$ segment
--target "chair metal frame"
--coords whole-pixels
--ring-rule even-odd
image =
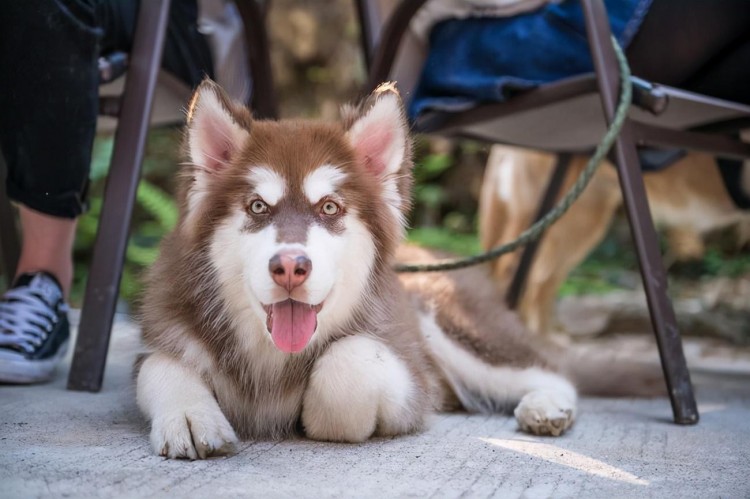
[[[736,108],[744,117],[692,130],[679,130],[627,120],[610,154],[616,164],[632,239],[634,243],[675,422],[679,424],[695,424],[700,420],[673,307],[667,291],[667,279],[659,248],[658,239],[650,214],[636,146],[675,147],[701,151],[729,158],[750,158],[750,144],[743,143],[731,136],[707,132],[736,131],[741,123],[750,123],[750,108],[711,98],[670,88],[671,95],[719,108]],[[596,73],[541,86],[500,103],[483,104],[475,108],[455,113],[434,113],[414,123],[415,132],[487,140],[466,130],[467,126],[561,102],[594,92],[598,92],[606,124],[611,123],[619,94],[620,73],[611,40],[611,32],[603,0],[581,0],[590,50]],[[367,61],[371,61],[368,85],[370,90],[389,77],[403,38],[411,19],[427,0],[406,0],[399,2],[385,20],[370,0],[357,0],[358,12],[364,27],[362,33]],[[634,78],[634,103],[657,116],[669,105],[669,97],[660,88]],[[546,214],[557,198],[567,167],[570,151],[555,151],[560,155],[537,212],[537,220]],[[520,298],[538,243],[526,246],[506,299],[514,308]]]
[[[110,168],[105,185],[104,199],[97,232],[73,358],[68,379],[68,389],[95,392],[101,389],[112,326],[122,273],[130,226],[146,143],[152,104],[162,57],[171,0],[158,0],[141,4],[121,103]]]

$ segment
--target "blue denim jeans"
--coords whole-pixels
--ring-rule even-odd
[[[580,0],[565,0],[558,4],[553,3],[536,11],[508,18],[475,18],[445,21],[434,26],[430,36],[430,50],[409,111],[412,118],[429,108],[447,110],[468,108],[479,102],[501,101],[516,92],[593,70],[586,37]],[[624,47],[635,75],[656,82],[694,90],[718,97],[750,104],[750,2],[742,0],[605,0],[613,34]]]

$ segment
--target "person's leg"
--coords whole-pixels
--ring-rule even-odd
[[[649,80],[710,96],[750,105],[750,3],[746,0],[654,0],[637,35],[626,51],[634,74]],[[718,163],[726,188],[738,207],[746,205],[750,195],[741,182],[742,163],[735,160],[719,159]]]
[[[746,38],[735,45],[731,46],[684,83],[684,88],[699,93],[750,105],[750,23]]]
[[[741,102],[750,102],[750,84],[747,64],[741,67],[739,58],[735,62],[731,57],[741,57],[741,52],[734,56],[733,53],[750,40],[750,3],[746,0],[654,0],[638,32],[626,51],[634,75],[659,83],[704,92],[709,95],[721,98],[732,98]],[[738,76],[746,79],[737,80]]]
[[[33,382],[48,379],[64,353],[68,338],[68,325],[64,300],[72,280],[72,248],[75,232],[75,218],[83,212],[97,115],[99,80],[97,58],[103,50],[129,50],[135,28],[139,0],[25,0],[4,5],[0,17],[0,113],[0,146],[8,167],[7,188],[9,197],[20,204],[23,241],[17,275],[12,288],[0,297],[0,381]],[[165,68],[194,86],[212,70],[207,42],[197,30],[197,0],[174,0],[165,50]]]
[[[0,146],[8,164],[7,188],[10,197],[21,205],[21,222],[24,235],[17,275],[44,270],[56,276],[67,295],[72,279],[72,243],[75,231],[75,219],[83,211],[98,104],[98,73],[96,61],[99,54],[117,50],[129,51],[132,43],[139,2],[135,0],[29,0],[4,6],[0,22],[0,67],[13,68],[0,72]],[[207,41],[197,30],[197,0],[174,0],[171,12],[164,59],[165,68],[191,85],[197,85],[204,76],[213,74]]]
[[[3,4],[0,18],[0,146],[8,167],[7,188],[9,197],[19,203],[23,236],[18,272],[12,287],[0,297],[0,381],[24,383],[43,381],[50,378],[66,351],[69,335],[65,297],[72,280],[72,244],[75,232],[75,218],[83,212],[91,152],[97,117],[98,89],[97,55],[101,32],[96,26],[92,8],[82,0],[27,0]]]
[[[54,275],[60,282],[64,296],[68,295],[73,272],[71,257],[76,225],[76,220],[51,216],[31,209],[21,205],[19,209],[21,223],[23,230],[22,250],[18,264],[17,277],[22,274],[46,271]]]
[[[54,275],[65,291],[69,289],[72,277],[71,247],[75,231],[75,219],[82,211],[97,115],[98,77],[96,61],[100,31],[95,27],[92,11],[79,2],[56,2],[47,0],[31,0],[4,5],[0,23],[0,115],[0,147],[8,165],[7,186],[9,197],[20,204],[23,239],[18,274],[44,270]]]

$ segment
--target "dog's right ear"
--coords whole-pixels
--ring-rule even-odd
[[[219,86],[209,79],[205,79],[196,90],[189,104],[187,115],[187,131],[186,142],[189,159],[184,171],[186,176],[190,179],[186,189],[185,199],[186,218],[184,227],[192,227],[203,199],[213,178],[225,170],[235,158],[249,137],[249,131],[251,124],[251,115],[248,109],[231,101]]]
[[[218,173],[228,166],[242,146],[249,134],[245,127],[249,122],[249,113],[232,102],[219,86],[209,79],[205,79],[196,90],[190,102],[187,114],[188,151],[191,165],[200,172],[211,174]]]

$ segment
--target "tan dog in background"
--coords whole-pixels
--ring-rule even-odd
[[[609,162],[599,168],[586,189],[570,210],[545,233],[528,276],[525,291],[518,307],[522,319],[531,330],[540,333],[549,333],[554,326],[554,307],[558,290],[569,274],[603,238],[622,200],[615,168]],[[706,154],[691,153],[667,168],[644,176],[651,213],[657,226],[666,230],[669,249],[666,261],[687,260],[702,257],[704,252],[703,236],[708,232],[740,222],[750,222],[750,215],[738,209],[727,192],[714,159]],[[555,164],[555,155],[505,146],[494,146],[489,157],[480,198],[480,240],[484,248],[495,247],[514,239],[531,224]],[[503,257],[493,263],[493,276],[502,287],[507,287],[514,274],[521,251]],[[561,191],[561,198],[576,180],[588,161],[588,156],[576,156],[572,160]]]

